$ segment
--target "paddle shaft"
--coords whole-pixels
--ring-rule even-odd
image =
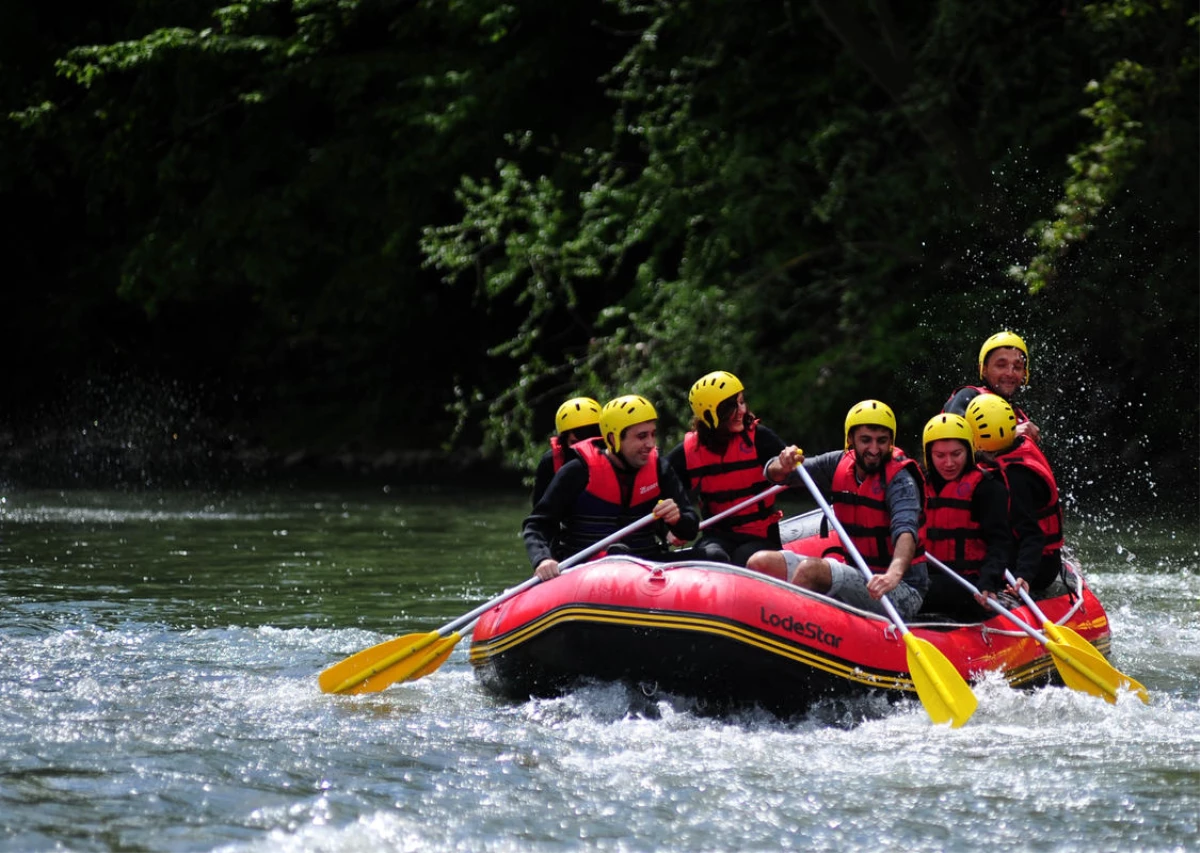
[[[949,722],[954,728],[963,725],[976,711],[977,699],[963,677],[944,655],[930,641],[919,638],[910,631],[889,599],[885,595],[879,600],[893,623],[900,630],[906,649],[906,660],[916,693],[926,711],[935,723]],[[843,547],[852,556],[868,583],[872,574],[861,554],[802,464],[796,469],[814,499],[820,506],[839,536]]]
[[[868,582],[874,576],[859,551],[850,538],[830,505],[821,493],[802,463],[795,469],[839,536],[843,547],[849,553]],[[879,599],[890,619],[903,634],[910,631],[886,595]]]
[[[1016,625],[1045,646],[1050,639],[1020,618],[998,601],[990,597],[986,600],[990,607]],[[926,552],[926,560],[946,573],[975,595],[981,595],[980,590],[956,571],[931,554]]]
[[[702,521],[699,526],[701,530],[760,501],[770,496],[786,490],[788,486],[781,484],[774,485],[758,494],[720,512]]]
[[[771,495],[776,494],[787,489],[787,485],[774,485],[764,491],[702,521],[698,528],[702,530],[720,520],[738,512]],[[593,554],[635,529],[635,525],[631,525],[559,563],[559,571],[565,571],[581,562]],[[466,634],[481,615],[511,596],[507,593],[498,598],[465,615],[446,627],[452,630],[471,622],[461,631]],[[536,585],[539,581],[536,575],[509,591],[514,595]],[[643,526],[646,517],[635,523],[637,527]]]
[[[613,544],[633,532],[655,521],[657,517],[651,512],[637,520],[560,562],[559,569],[564,570],[583,562],[589,557]],[[489,610],[541,582],[540,578],[535,575],[507,591],[438,629],[436,633],[443,636],[463,626],[473,622]]]
[[[1025,589],[1017,585],[1017,579],[1010,570],[1006,570],[1005,575],[1007,581],[1018,593],[1023,602],[1029,607],[1031,611],[1043,624],[1049,621],[1045,616],[1029,594]]]

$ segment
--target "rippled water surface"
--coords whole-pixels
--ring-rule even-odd
[[[390,636],[433,630],[526,578],[528,571],[517,532],[526,495],[428,490],[407,492],[293,491],[257,494],[7,493],[0,507],[0,851],[555,851],[980,850],[1191,850],[1200,836],[1200,538],[1196,519],[1077,523],[1068,533],[1112,621],[1114,664],[1148,686],[1151,705],[1124,696],[1116,706],[1061,687],[1019,693],[996,678],[976,686],[980,710],[959,730],[932,726],[919,703],[829,707],[790,723],[752,715],[720,720],[694,715],[687,705],[599,686],[559,699],[510,704],[490,698],[474,682],[463,641],[441,668],[423,680],[356,697],[325,695],[317,686],[318,671]]]

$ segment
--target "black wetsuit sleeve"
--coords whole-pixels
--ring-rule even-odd
[[[1009,522],[1008,509],[1008,491],[1001,480],[993,476],[986,476],[975,490],[971,507],[972,517],[979,526],[985,542],[986,552],[980,569],[979,588],[984,591],[1001,592],[1007,584],[1004,576],[1015,542]]]
[[[972,399],[980,393],[977,388],[968,386],[958,389],[947,401],[944,405],[942,411],[946,413],[956,414],[961,416],[965,414],[968,405]]]
[[[758,461],[765,467],[770,461],[778,456],[787,446],[777,433],[759,423],[756,429],[755,440]]]
[[[536,506],[547,488],[555,473],[554,466],[553,451],[547,451],[541,458],[536,469],[533,488],[531,496],[531,506]]]
[[[684,446],[681,442],[669,452],[666,457],[667,462],[685,489],[691,490],[690,477],[688,473]]]
[[[1013,532],[1016,537],[1016,551],[1015,564],[1012,569],[1014,575],[1032,584],[1039,571],[1042,551],[1045,544],[1045,536],[1037,521],[1036,510],[1048,500],[1047,488],[1037,474],[1019,465],[1009,465],[1005,471],[1010,493],[1009,508],[1009,517]]]
[[[664,460],[659,460],[660,495],[664,499],[674,499],[681,512],[680,520],[668,529],[680,540],[689,541],[695,538],[699,532],[699,517],[683,484],[671,466]]]
[[[523,522],[522,535],[531,564],[535,569],[542,560],[554,557],[552,546],[560,531],[562,523],[573,510],[578,496],[586,489],[589,479],[587,466],[582,460],[574,459],[564,464],[551,480],[543,495]]]

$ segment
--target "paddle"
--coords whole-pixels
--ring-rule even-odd
[[[1084,638],[1068,626],[1060,626],[1047,618],[1026,590],[1017,586],[1017,581],[1012,572],[1006,570],[1006,579],[1018,592],[1022,600],[1034,615],[1042,624],[1044,633],[1062,649],[1070,650],[1075,659],[1091,667],[1091,671],[1084,676],[1088,681],[1086,692],[1103,697],[1110,703],[1117,702],[1117,691],[1122,689],[1133,691],[1144,703],[1149,704],[1148,691],[1142,684],[1112,667],[1098,650]],[[1064,674],[1064,683],[1068,682]]]
[[[1064,684],[1070,688],[1104,698],[1110,702],[1116,702],[1116,686],[1128,688],[1133,682],[1114,668],[1099,652],[1089,645],[1085,650],[1050,638],[1019,618],[994,598],[987,598],[988,605],[1039,642],[1049,651]],[[981,593],[969,580],[935,557],[927,553],[926,559],[976,595]]]
[[[434,671],[446,660],[462,635],[458,629],[473,622],[485,612],[537,584],[541,580],[535,575],[466,614],[429,633],[405,635],[365,649],[326,669],[319,676],[320,688],[327,693],[349,693],[376,692],[398,681],[415,679]],[[651,512],[559,563],[560,571],[583,561],[629,534],[655,521],[657,517]]]
[[[698,527],[702,530],[716,522],[740,511],[765,498],[786,490],[788,486],[781,484],[770,487],[761,492],[702,521]]]
[[[394,682],[416,680],[434,671],[442,665],[469,626],[491,608],[537,584],[540,580],[535,576],[430,634],[410,634],[373,646],[346,659],[322,672],[319,679],[322,691],[332,693],[360,693],[380,691]],[[651,513],[558,564],[561,570],[566,570],[627,535],[653,521],[655,516]],[[786,485],[776,485],[701,522],[702,529],[771,495],[786,490]]]
[[[937,648],[927,641],[913,635],[888,598],[884,596],[880,600],[891,620],[901,632],[907,649],[907,665],[919,698],[934,723],[950,722],[952,727],[959,727],[969,719],[976,709],[977,699],[961,675]],[[829,504],[821,494],[807,471],[802,464],[795,469],[841,539],[841,543],[869,582],[872,575],[862,556],[846,532]]]

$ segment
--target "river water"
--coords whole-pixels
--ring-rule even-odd
[[[1150,706],[1126,695],[1115,705],[1065,687],[1015,692],[997,678],[975,686],[980,708],[963,728],[933,727],[919,702],[827,708],[789,723],[753,714],[721,720],[697,716],[684,704],[601,686],[555,699],[506,704],[480,691],[461,642],[443,667],[419,681],[360,696],[330,696],[318,690],[317,672],[357,651],[400,634],[434,630],[528,577],[517,529],[527,505],[524,493],[415,490],[287,489],[237,493],[8,492],[0,505],[0,851],[531,851],[1026,850],[1039,851],[1188,851],[1200,844],[1200,535],[1194,510],[1175,518],[1076,520],[1067,533],[1112,622],[1114,664],[1150,689]]]

